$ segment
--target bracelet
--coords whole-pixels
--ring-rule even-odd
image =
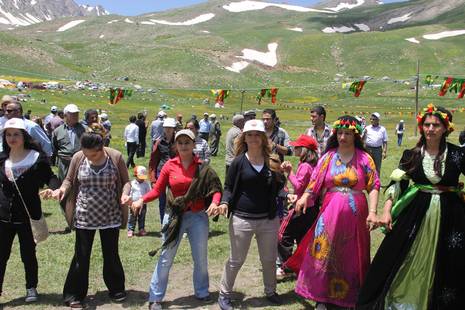
[[[377,214],[377,210],[375,209],[369,209],[369,212],[371,212],[375,214]]]

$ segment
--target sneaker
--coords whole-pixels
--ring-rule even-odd
[[[134,231],[130,230],[128,230],[127,234],[128,238],[130,238],[134,236]]]
[[[127,296],[127,293],[123,291],[124,292],[119,292],[115,294],[111,295],[110,296],[110,297],[113,302],[121,302],[125,300]]]
[[[186,232],[182,234],[184,235],[181,237],[185,239],[186,237],[187,239],[187,233]]]
[[[282,303],[280,296],[275,292],[275,293],[269,296],[266,296],[266,299],[270,302],[276,305],[281,305]]]
[[[34,302],[38,301],[38,293],[36,289],[37,288],[28,288],[26,292],[25,302]]]
[[[70,308],[75,309],[84,309],[86,307],[81,301],[75,300],[73,301],[69,301],[71,302],[66,303]]]
[[[149,310],[162,310],[162,307],[160,302],[150,302],[149,305]]]
[[[212,301],[211,297],[209,296],[211,295],[208,295],[204,297],[199,297],[195,296],[195,298],[199,301],[207,303]]]
[[[218,299],[218,304],[221,310],[234,310],[233,306],[232,305],[231,299],[225,296],[220,295]]]
[[[146,236],[147,235],[147,231],[146,233],[145,229],[140,229],[142,230],[139,230],[138,236]]]
[[[316,310],[327,310],[327,306],[326,308],[325,304],[321,303],[318,303],[315,309]]]
[[[276,279],[278,280],[282,280],[286,277],[286,273],[282,268],[278,267],[277,266],[276,273]]]

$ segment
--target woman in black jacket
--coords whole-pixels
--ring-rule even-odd
[[[3,134],[3,150],[0,154],[0,282],[0,295],[1,295],[4,276],[12,245],[15,235],[18,234],[20,246],[21,258],[24,264],[26,281],[26,302],[33,302],[38,300],[38,294],[36,289],[38,281],[38,266],[35,249],[36,245],[32,233],[29,218],[25,209],[27,207],[30,216],[36,220],[40,219],[42,214],[41,203],[38,190],[46,184],[53,189],[59,187],[59,182],[51,169],[48,158],[37,143],[31,137],[25,129],[24,120],[17,118],[12,118],[5,123]],[[15,182],[20,191],[16,189]]]
[[[259,120],[250,120],[245,123],[242,135],[236,141],[236,156],[229,169],[225,184],[224,193],[222,204],[212,211],[213,214],[230,214],[229,231],[231,248],[229,258],[225,265],[222,277],[218,302],[221,310],[231,310],[233,307],[230,299],[236,277],[245,260],[253,237],[256,238],[261,261],[265,294],[268,301],[276,305],[282,303],[276,291],[276,265],[279,222],[277,215],[277,197],[284,185],[281,178],[269,168],[270,147],[266,136],[263,122]]]

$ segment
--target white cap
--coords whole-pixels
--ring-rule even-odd
[[[52,106],[50,110],[52,112],[57,112],[58,108],[56,106]]]
[[[210,118],[215,119],[216,119],[217,115],[216,117],[216,114],[212,114],[211,113]]]
[[[144,180],[148,178],[148,176],[147,169],[143,166],[139,166],[141,165],[134,167],[134,175],[138,178]]]
[[[63,111],[65,113],[75,113],[79,112],[79,108],[74,104],[70,104],[66,105]]]
[[[5,122],[3,129],[12,128],[26,130],[24,120],[19,118],[12,118]]]
[[[209,115],[206,111],[203,115],[205,116],[209,116]]]
[[[404,121],[405,120],[401,120],[399,121],[403,123]]]
[[[161,118],[166,116],[167,115],[166,112],[165,112],[161,110],[161,111],[158,112],[157,116]]]
[[[372,113],[371,116],[373,116],[377,118],[379,121],[380,117],[380,113],[376,112]]]
[[[100,113],[100,118],[103,119],[108,119],[108,115],[106,113],[102,113],[101,115]]]
[[[195,140],[195,136],[193,132],[191,130],[187,129],[183,129],[179,131],[178,131],[175,136],[175,141],[178,137],[183,136],[187,136],[192,140],[194,141]]]
[[[2,104],[6,102],[13,102],[11,103],[17,102],[17,99],[15,97],[8,95],[4,95],[1,100],[1,102]]]
[[[172,128],[176,128],[176,120],[173,118],[166,118],[163,122],[163,127]]]
[[[254,131],[265,132],[265,128],[264,124],[262,120],[252,119],[253,120],[248,120],[245,124],[243,130],[243,132]]]

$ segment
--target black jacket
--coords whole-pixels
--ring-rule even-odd
[[[236,207],[236,203],[239,197],[238,198],[239,193],[237,191],[239,187],[240,173],[244,164],[245,164],[247,160],[245,153],[236,157],[231,164],[228,170],[228,174],[226,178],[224,186],[224,190],[221,203],[225,203],[228,204],[228,218]],[[277,209],[277,197],[285,197],[287,193],[283,190],[284,184],[281,180],[276,173],[270,170],[270,174],[268,177],[268,181],[271,185],[271,190],[269,194],[269,207],[268,218],[272,219],[276,217]]]
[[[35,163],[21,175],[17,178],[16,182],[30,214],[33,219],[39,219],[42,213],[40,196],[39,191],[46,183],[52,189],[58,188],[60,184],[57,178],[52,171],[48,159],[44,153],[41,153]],[[0,220],[8,222],[19,222],[24,223],[28,221],[28,217],[14,183],[9,180],[5,173],[5,162],[8,158],[7,153],[1,152],[0,155]]]

